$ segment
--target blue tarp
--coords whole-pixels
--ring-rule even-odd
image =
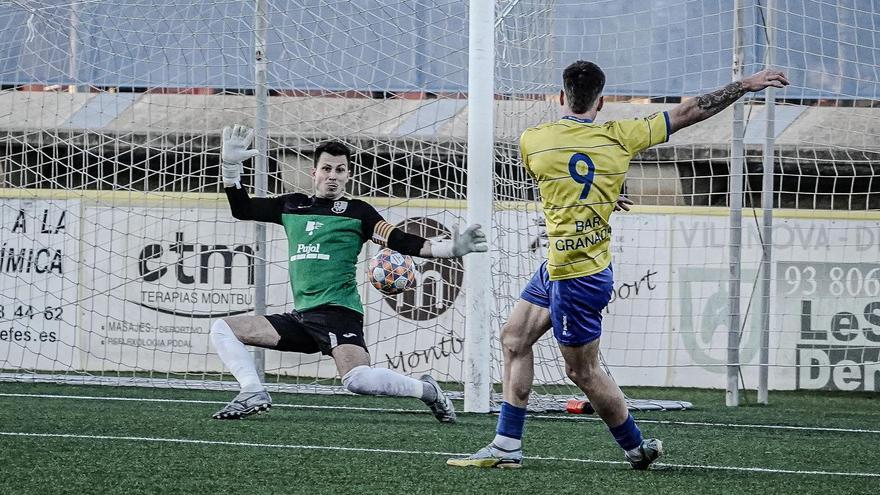
[[[245,89],[254,87],[254,2],[219,0],[128,0],[77,2],[23,0],[0,8],[0,84],[71,84],[131,87],[204,87]],[[721,86],[731,80],[734,14],[732,0],[635,0],[555,1],[499,2],[499,13],[514,5],[496,29],[498,64],[496,71],[498,92],[525,93],[552,92],[558,88],[560,69],[575,59],[596,60],[607,72],[609,94],[660,96],[694,94]],[[270,88],[284,90],[464,92],[467,88],[467,3],[456,0],[317,0],[291,1],[269,0],[268,56]],[[788,98],[879,98],[880,3],[867,0],[775,0],[775,64],[787,70],[794,84],[781,95]],[[766,58],[766,14],[759,0],[744,0],[744,58],[747,72],[757,69]]]

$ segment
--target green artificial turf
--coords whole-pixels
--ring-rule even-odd
[[[659,466],[648,472],[631,472],[604,425],[590,416],[543,414],[528,419],[524,438],[527,458],[521,470],[487,470],[446,467],[446,453],[470,454],[490,441],[494,433],[495,415],[460,414],[457,425],[438,424],[418,400],[361,397],[275,394],[275,407],[267,413],[238,421],[213,421],[210,415],[234,394],[228,392],[36,384],[0,383],[0,494],[95,493],[280,493],[533,494],[598,493],[605,494],[748,493],[878,493],[880,482],[880,407],[877,394],[773,392],[770,406],[725,407],[722,391],[681,389],[625,389],[630,396],[685,399],[695,405],[690,411],[635,413],[645,435],[662,438],[667,451]],[[37,394],[172,400],[159,402],[36,397]],[[747,427],[742,425],[783,425],[820,428],[816,430]],[[863,476],[797,473],[791,471],[859,472]],[[47,434],[68,436],[20,436],[15,433]],[[863,432],[835,431],[830,428],[872,430]],[[394,411],[366,411],[353,408],[398,409]],[[765,472],[737,470],[732,468],[762,468]]]

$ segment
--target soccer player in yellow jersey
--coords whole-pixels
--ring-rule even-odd
[[[713,116],[746,93],[789,84],[784,73],[774,70],[762,71],[708,94],[682,102],[668,111],[635,120],[593,123],[603,104],[604,72],[594,63],[578,60],[563,70],[563,88],[560,92],[562,119],[525,130],[520,140],[523,164],[539,185],[549,240],[549,256],[529,282],[500,333],[504,356],[503,401],[493,442],[468,458],[447,460],[447,465],[514,468],[522,466],[522,437],[527,403],[534,375],[532,345],[551,327],[565,361],[567,376],[587,395],[593,408],[607,425],[633,469],[645,470],[663,453],[661,440],[644,438],[629,413],[620,388],[601,368],[598,356],[602,314],[612,295],[613,273],[611,263],[609,218],[614,209],[629,210],[629,202],[620,196],[631,158],[649,147],[665,142],[673,132]]]

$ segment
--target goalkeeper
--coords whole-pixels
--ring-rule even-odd
[[[453,240],[431,241],[403,231],[386,222],[375,209],[363,201],[345,197],[345,188],[350,176],[351,151],[344,143],[331,141],[316,147],[312,174],[315,192],[312,196],[296,193],[269,198],[251,198],[240,183],[243,161],[259,153],[249,147],[253,139],[253,130],[240,126],[223,129],[222,157],[222,177],[232,214],[237,219],[276,223],[284,227],[289,245],[289,273],[295,308],[294,312],[264,316],[234,316],[215,321],[211,328],[211,339],[220,358],[240,384],[240,394],[212,416],[216,419],[237,419],[268,409],[272,400],[261,383],[246,345],[299,353],[321,353],[332,356],[345,389],[357,394],[403,396],[421,399],[439,421],[453,423],[456,417],[453,405],[430,375],[425,375],[419,380],[382,368],[371,368],[363,332],[363,311],[356,282],[356,263],[363,244],[368,240],[405,254],[429,258],[450,258],[489,250],[479,225],[470,226],[460,236],[455,228]]]
[[[593,122],[603,105],[604,72],[592,62],[578,61],[565,68],[560,96],[562,119],[525,130],[520,141],[523,164],[539,185],[549,241],[548,257],[527,285],[500,333],[504,358],[503,401],[493,442],[468,458],[447,460],[449,466],[522,467],[522,432],[534,373],[532,345],[551,327],[565,361],[567,375],[586,395],[634,469],[645,470],[663,453],[660,439],[644,439],[627,408],[621,389],[601,368],[599,358],[602,312],[611,298],[613,281],[610,244],[611,230],[609,219],[616,205],[628,210],[628,200],[621,201],[620,195],[631,158],[649,147],[668,141],[669,134],[713,116],[745,94],[789,84],[784,73],[768,69],[646,118],[597,124]]]

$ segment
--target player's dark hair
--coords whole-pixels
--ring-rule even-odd
[[[313,161],[314,161],[314,167],[317,167],[319,158],[323,152],[333,156],[345,156],[348,164],[351,163],[352,152],[348,145],[339,141],[328,141],[323,143],[322,143],[315,149]]]
[[[572,112],[579,114],[587,112],[598,99],[604,88],[605,78],[604,72],[595,64],[588,61],[578,60],[564,69],[563,76],[564,93],[568,101],[568,105]]]

